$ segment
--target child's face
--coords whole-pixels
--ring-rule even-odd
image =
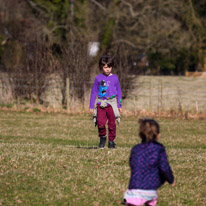
[[[107,66],[109,65],[105,64],[102,69],[103,69],[103,73],[108,76],[111,74],[112,68],[113,67],[109,67]]]

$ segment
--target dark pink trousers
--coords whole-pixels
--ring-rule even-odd
[[[98,131],[100,136],[106,136],[106,123],[108,119],[108,137],[109,141],[113,141],[115,139],[116,135],[116,127],[115,116],[112,108],[111,105],[106,106],[108,107],[102,108],[99,106],[101,105],[97,105],[97,119]]]

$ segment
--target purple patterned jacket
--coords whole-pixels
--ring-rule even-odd
[[[137,144],[131,149],[130,159],[131,175],[129,185],[129,189],[136,189],[155,190],[160,187],[166,181],[170,183],[171,184],[173,183],[174,179],[173,173],[169,164],[167,156],[165,149],[163,145],[155,141],[151,141],[153,142]]]

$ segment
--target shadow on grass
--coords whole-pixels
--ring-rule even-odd
[[[84,140],[73,140],[58,138],[46,138],[34,136],[32,137],[17,136],[9,135],[1,135],[0,133],[0,143],[35,143],[39,144],[39,143],[56,145],[60,145],[69,146],[80,149],[100,149],[96,146],[94,146],[95,142],[91,140],[88,141]],[[168,149],[174,148],[172,149],[206,149],[206,145],[199,144],[195,145],[191,145],[187,144],[188,145],[175,145],[167,146]],[[126,144],[120,143],[119,145],[118,143],[118,148],[131,148],[135,145],[130,144]]]
[[[31,137],[15,136],[5,136],[0,134],[0,142],[15,143],[31,143],[31,142],[39,144],[40,143],[48,144],[57,145],[71,146],[75,148],[93,149],[98,149],[98,147],[94,146],[94,142],[90,141],[80,140],[73,140],[58,138],[44,138],[35,136]]]
[[[76,148],[81,149],[99,149],[99,147],[95,146],[76,146]]]

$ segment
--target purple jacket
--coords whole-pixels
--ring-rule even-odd
[[[159,188],[166,181],[172,184],[174,180],[173,173],[170,167],[165,149],[163,145],[155,141],[152,142],[139,144],[133,147],[131,151],[130,159],[131,175],[129,185],[129,189],[136,189],[155,190]]]
[[[100,74],[96,76],[92,89],[90,99],[90,109],[94,109],[94,107],[96,96],[101,99],[113,98],[115,95],[117,98],[117,107],[120,108],[121,108],[122,95],[121,90],[120,84],[117,76],[113,74],[109,76],[107,76],[103,74]]]

